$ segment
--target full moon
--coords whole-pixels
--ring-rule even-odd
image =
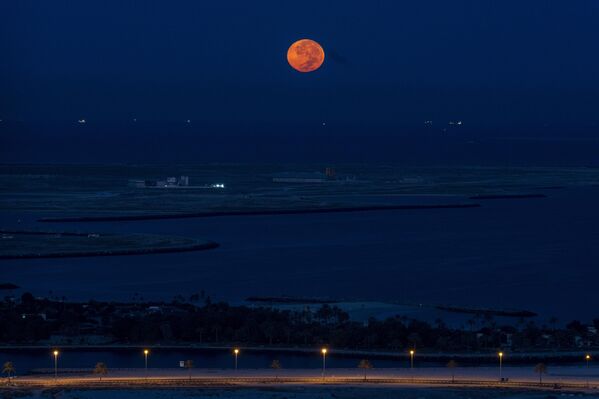
[[[289,48],[287,52],[287,59],[290,66],[300,72],[311,72],[316,70],[324,63],[324,49],[316,42],[309,39],[302,39],[293,43]]]

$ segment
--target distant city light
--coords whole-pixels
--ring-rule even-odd
[[[78,122],[80,124],[84,124],[86,123],[86,119],[79,119]]]

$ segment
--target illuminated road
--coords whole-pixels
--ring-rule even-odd
[[[367,371],[365,380],[363,369],[327,369],[323,379],[322,370],[298,370],[246,369],[242,370],[192,369],[191,373],[184,369],[149,369],[146,375],[145,369],[118,369],[112,370],[100,380],[100,376],[92,374],[90,370],[59,370],[58,378],[55,379],[53,373],[40,375],[20,376],[12,381],[18,387],[53,386],[57,385],[74,387],[105,386],[136,386],[140,385],[163,386],[250,386],[269,384],[285,384],[298,385],[319,384],[378,385],[383,386],[396,384],[426,386],[486,387],[543,388],[553,389],[557,386],[566,389],[599,389],[599,376],[594,369],[568,366],[570,367],[550,367],[547,374],[543,375],[543,385],[539,384],[539,376],[534,372],[532,367],[503,367],[502,374],[507,381],[499,382],[499,367],[469,367],[452,369],[456,379],[452,382],[452,370],[445,368],[397,369],[375,369]]]

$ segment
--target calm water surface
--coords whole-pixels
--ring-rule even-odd
[[[146,298],[169,299],[178,294],[187,295],[204,290],[214,298],[236,301],[251,295],[284,295],[451,304],[471,306],[528,309],[565,320],[599,318],[599,297],[592,286],[599,278],[599,254],[599,187],[547,190],[548,198],[481,201],[481,208],[396,211],[332,214],[227,217],[134,222],[43,224],[34,222],[37,217],[51,214],[4,212],[0,214],[0,227],[9,227],[110,232],[136,232],[200,237],[217,241],[222,247],[212,251],[140,256],[35,260],[1,261],[1,280],[12,282],[38,295],[64,295],[69,299],[130,299],[135,292]]]

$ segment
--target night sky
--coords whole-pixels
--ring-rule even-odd
[[[0,160],[23,162],[50,161],[109,161],[296,160],[333,159],[346,160],[407,159],[419,153],[425,159],[475,162],[490,159],[528,163],[592,163],[599,135],[599,1],[422,0],[406,1],[191,1],[18,1],[0,2]],[[321,43],[327,55],[322,69],[303,75],[290,68],[285,57],[288,46],[299,38],[310,38]],[[538,141],[568,141],[544,152],[533,151]],[[461,128],[449,127],[448,121],[464,121]],[[171,140],[178,151],[164,147],[164,140]],[[444,141],[445,152],[434,147],[439,141]],[[424,120],[433,120],[433,127],[424,127]],[[464,147],[479,143],[475,150]],[[84,117],[85,127],[76,123]]]

